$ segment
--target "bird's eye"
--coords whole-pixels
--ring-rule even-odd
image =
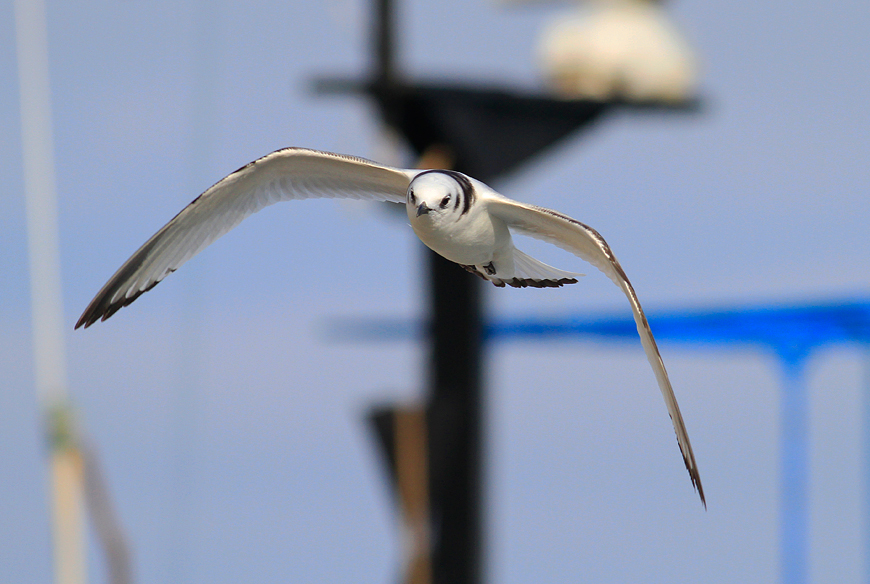
[[[450,201],[451,197],[452,196],[448,195],[441,200],[440,205],[441,209],[446,208]]]
[[[411,204],[413,204],[416,202],[416,198],[412,190],[409,193],[409,199]]]

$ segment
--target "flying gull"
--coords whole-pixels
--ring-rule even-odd
[[[412,230],[430,249],[499,287],[557,287],[577,282],[577,274],[556,269],[515,249],[510,232],[531,236],[569,251],[602,271],[624,292],[630,303],[642,345],[654,372],[676,432],[677,441],[692,483],[706,507],[705,497],[687,432],[658,348],[632,285],[607,243],[596,230],[556,211],[518,202],[502,196],[483,183],[456,171],[442,170],[399,169],[356,157],[302,148],[285,148],[267,155],[235,171],[205,191],[141,246],[104,285],[79,318],[76,328],[104,320],[139,297],[248,216],[276,202],[313,198],[349,198],[405,204]]]

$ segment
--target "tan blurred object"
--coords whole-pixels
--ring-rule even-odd
[[[79,450],[68,441],[56,441],[52,450],[50,463],[52,486],[53,526],[55,578],[56,584],[83,584],[87,581],[85,559],[83,487],[84,464]]]
[[[455,155],[447,145],[433,145],[428,148],[418,159],[416,167],[420,169],[452,169],[455,161]]]
[[[596,0],[562,15],[544,29],[539,46],[539,56],[545,77],[554,92],[565,98],[620,99],[639,101],[682,101],[694,97],[698,81],[698,66],[693,51],[680,32],[657,3],[643,0]]]
[[[427,425],[424,409],[397,409],[395,417],[396,470],[398,491],[403,514],[405,533],[406,584],[430,584],[432,580],[430,522],[429,510]]]

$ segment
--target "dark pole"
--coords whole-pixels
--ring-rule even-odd
[[[431,294],[429,415],[431,516],[435,531],[433,539],[433,583],[475,584],[481,581],[482,519],[480,511],[482,443],[481,421],[483,405],[481,386],[482,314],[481,289],[477,278],[431,251],[427,250]]]
[[[482,384],[483,284],[479,279],[430,251],[425,249],[430,297],[427,309],[429,357],[425,430],[428,474],[428,516],[431,521],[431,584],[477,584],[482,582],[483,531],[482,527],[483,395]],[[452,168],[488,183],[577,130],[588,127],[613,105],[629,106],[621,102],[584,100],[570,101],[481,87],[453,87],[442,84],[409,83],[398,74],[394,28],[395,14],[392,0],[377,0],[372,45],[376,60],[374,78],[368,83],[324,82],[320,87],[327,92],[365,91],[375,98],[385,123],[402,136],[419,155],[421,168]],[[398,479],[399,432],[390,430],[402,408],[377,409],[372,419],[390,459],[394,479]],[[697,103],[666,104],[650,102],[632,105],[637,109],[696,110]],[[405,519],[413,522],[409,510],[418,506],[404,503]]]
[[[388,84],[395,81],[394,57],[394,43],[395,39],[392,0],[375,0],[376,8],[374,37],[377,72],[375,78],[379,83]]]
[[[429,514],[432,524],[432,584],[476,584],[480,583],[481,525],[480,507],[481,463],[481,289],[476,278],[433,252],[426,250],[430,295],[428,316],[430,320],[429,340],[430,344],[427,415],[429,463]],[[375,0],[376,10],[374,42],[376,55],[375,93],[379,98],[385,120],[390,124],[398,114],[400,92],[395,63],[395,32],[392,0]]]

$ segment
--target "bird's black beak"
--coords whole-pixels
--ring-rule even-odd
[[[428,214],[431,209],[430,209],[424,201],[417,206],[416,215],[417,218],[421,215]]]

